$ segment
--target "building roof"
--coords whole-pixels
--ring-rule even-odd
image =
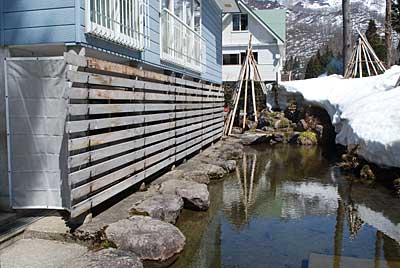
[[[257,10],[251,9],[252,12],[268,27],[284,42],[286,42],[286,10],[282,9],[271,9]]]

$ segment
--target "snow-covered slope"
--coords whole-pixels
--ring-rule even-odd
[[[331,76],[312,79],[288,82],[282,83],[279,96],[279,101],[281,108],[285,107],[287,98],[293,98],[304,99],[309,102],[324,108],[329,114],[336,132],[336,142],[343,145],[360,145],[359,154],[367,160],[380,165],[395,167],[400,167],[400,87],[393,88],[400,75],[400,66],[395,66],[381,75],[366,78],[350,79],[344,79],[340,76]]]

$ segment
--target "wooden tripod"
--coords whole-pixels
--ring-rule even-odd
[[[255,93],[255,88],[254,83],[255,81],[259,82],[261,86],[263,91],[266,92],[266,88],[264,83],[262,82],[260,73],[259,72],[256,61],[253,54],[251,40],[252,42],[252,35],[250,34],[249,42],[245,59],[243,63],[240,71],[238,80],[239,84],[239,88],[235,92],[233,96],[234,104],[234,109],[228,114],[228,118],[225,125],[224,130],[224,135],[231,135],[233,126],[236,116],[238,106],[240,98],[242,93],[243,83],[245,83],[244,90],[244,104],[243,123],[242,128],[244,129],[246,125],[247,115],[248,84],[250,80],[251,85],[252,101],[254,114],[256,123],[258,122],[257,113],[257,107]]]

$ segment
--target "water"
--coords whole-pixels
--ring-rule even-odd
[[[222,181],[210,185],[211,206],[208,212],[199,212],[183,211],[177,225],[187,237],[187,244],[184,251],[172,268],[239,268],[278,267],[335,267],[381,267],[400,268],[400,199],[394,196],[390,190],[380,185],[366,185],[351,182],[350,177],[345,177],[335,166],[334,156],[327,154],[319,147],[307,148],[288,145],[281,145],[272,147],[247,148],[242,161],[237,172]]]

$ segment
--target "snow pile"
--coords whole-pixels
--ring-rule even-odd
[[[330,116],[337,135],[335,142],[344,145],[360,145],[359,154],[367,160],[383,166],[400,167],[400,87],[394,88],[400,74],[400,66],[395,66],[381,75],[366,78],[344,79],[340,76],[330,76],[307,80],[283,82],[279,94],[279,106],[285,109],[287,100],[294,97],[298,100],[303,99],[326,110]]]

